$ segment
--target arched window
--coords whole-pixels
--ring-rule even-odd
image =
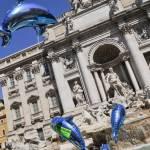
[[[46,94],[47,99],[49,100],[50,108],[55,107],[59,106],[58,105],[57,99],[56,92],[54,89],[50,89]]]
[[[12,75],[8,77],[8,84],[9,88],[11,88],[15,87],[15,80],[13,75]]]
[[[35,96],[33,95],[29,97],[27,103],[28,101],[29,106],[30,104],[31,113],[34,114],[39,112],[40,110],[39,111],[39,106],[38,99],[39,101],[39,96]]]
[[[49,67],[47,63],[43,63],[42,65],[41,63],[41,72],[43,77],[46,76],[48,76],[50,72],[49,69]]]
[[[32,79],[31,71],[28,69],[27,71],[26,69],[27,81],[31,81]]]
[[[14,102],[11,106],[11,108],[13,112],[13,115],[15,116],[13,116],[15,120],[18,119],[20,119],[22,117],[21,112],[21,102]]]

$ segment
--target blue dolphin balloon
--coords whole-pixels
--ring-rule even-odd
[[[40,36],[45,30],[46,26],[51,25],[57,23],[57,21],[55,17],[46,9],[41,6],[34,4],[26,3],[20,3],[20,4],[15,7],[15,8],[8,12],[4,20],[3,21],[2,26],[0,30],[0,35],[2,38],[3,39],[2,46],[6,46],[9,42],[11,38],[11,33],[19,29],[26,27],[33,27],[37,32],[39,31]],[[18,1],[21,2],[21,1],[22,0]]]
[[[110,150],[110,146],[107,144],[102,144],[100,148],[100,150]]]
[[[122,126],[125,119],[125,117],[126,113],[125,108],[124,106],[120,104],[116,104],[113,109],[111,114],[111,118],[112,132],[112,137],[116,144],[118,141],[119,131],[121,127]]]
[[[8,31],[3,30],[3,28],[4,27],[0,26],[0,37],[3,37],[2,44],[3,45],[5,45],[5,43],[9,43],[8,42],[11,37],[11,33]]]
[[[81,134],[79,129],[72,120],[72,117],[68,117],[64,118],[60,116],[56,116],[58,117],[55,117],[52,119],[50,124],[51,124],[52,129],[60,135],[60,137],[62,137],[64,139],[69,141],[74,145],[81,150],[86,150],[86,148],[84,140]]]
[[[17,0],[17,4],[19,4],[25,1],[23,0]]]

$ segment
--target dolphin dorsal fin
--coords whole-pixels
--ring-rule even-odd
[[[71,116],[67,116],[69,117],[65,117],[65,120],[71,124],[73,124],[72,119],[73,121],[73,117]]]
[[[16,4],[17,2],[17,6],[18,5],[24,2],[24,0],[17,0]]]

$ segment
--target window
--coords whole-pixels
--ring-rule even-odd
[[[19,135],[19,139],[22,143],[24,140],[24,134],[19,134],[18,137]]]
[[[36,102],[34,102],[32,103],[33,107],[33,111],[34,113],[38,113],[39,112],[38,103]]]
[[[27,77],[27,81],[31,81],[32,79],[31,71],[29,70],[27,70],[26,73]]]
[[[15,82],[13,76],[9,78],[10,80],[10,88],[15,86]]]
[[[40,141],[41,139],[42,141],[45,140],[43,130],[42,128],[38,129],[37,130]]]
[[[44,71],[43,69],[44,72],[43,73],[43,76],[48,76],[49,74],[49,68],[47,63],[44,63],[43,66]]]
[[[46,62],[44,65],[45,71],[45,75],[49,75],[49,71],[48,64]]]
[[[21,118],[21,114],[19,106],[18,108],[15,108],[16,119],[20,119]]]
[[[52,104],[54,107],[59,106],[57,104],[57,100],[56,96],[52,96],[51,98],[52,102]]]

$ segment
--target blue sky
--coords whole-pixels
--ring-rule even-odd
[[[0,46],[0,54],[0,58],[2,58],[20,50],[30,46],[37,43],[37,39],[35,31],[31,28],[25,28],[20,30],[19,30],[13,33],[12,39],[10,44],[5,48],[4,48]],[[51,13],[55,16],[59,16],[63,14],[65,12],[69,10],[70,8],[69,0],[25,0],[25,2],[30,2],[34,3],[39,4],[49,9]],[[4,18],[7,11],[12,9],[15,6],[16,0],[0,0],[0,23],[2,23],[3,19]],[[2,97],[2,94],[0,90],[0,97]],[[1,46],[1,37],[0,39],[0,44]]]

